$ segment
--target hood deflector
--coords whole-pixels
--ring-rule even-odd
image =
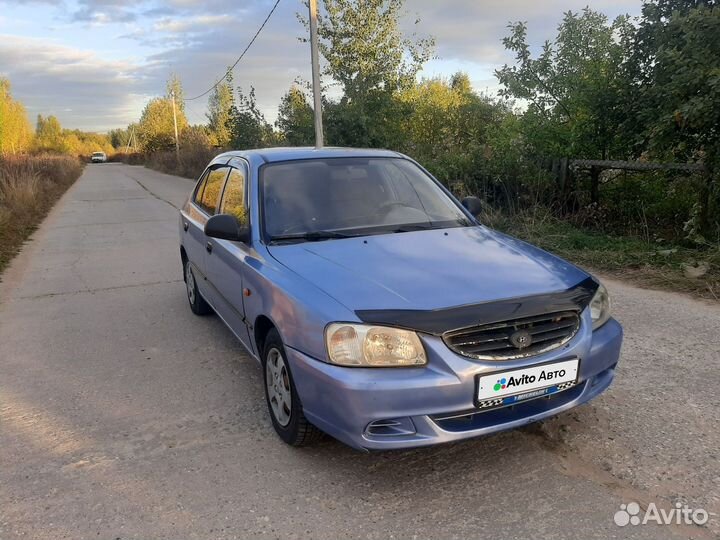
[[[599,285],[591,276],[565,291],[533,296],[511,298],[477,304],[459,306],[435,310],[359,310],[355,312],[359,319],[365,323],[399,327],[439,336],[448,331],[467,327],[556,312],[573,310],[580,312],[589,304]]]

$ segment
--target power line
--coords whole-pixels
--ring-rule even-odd
[[[184,99],[184,101],[190,101],[198,99],[206,95],[216,88],[221,82],[225,80],[232,70],[233,70],[253,44],[273,14],[281,0],[277,0],[265,19],[251,40],[233,65],[225,72],[224,76],[205,92],[194,97]]]

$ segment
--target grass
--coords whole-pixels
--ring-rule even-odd
[[[544,210],[529,211],[510,216],[489,210],[482,219],[489,226],[520,238],[562,257],[580,266],[630,281],[641,286],[684,292],[698,297],[720,301],[720,246],[706,246],[695,248],[680,245],[655,243],[636,237],[616,236],[585,230],[554,217]],[[693,272],[703,274],[694,278]]]
[[[134,153],[117,153],[110,160],[133,165],[143,165],[148,168],[168,174],[179,176],[191,179],[197,179],[212,159],[223,151],[223,150],[201,145],[182,148],[179,161],[174,150],[160,150],[150,154]]]
[[[144,165],[145,161],[145,157],[142,153],[134,152],[130,153],[122,152],[117,152],[110,156],[109,157],[109,162],[120,162],[125,163],[131,165]]]
[[[0,273],[4,269],[18,251],[24,242],[47,214],[57,200],[80,175],[83,169],[83,165],[78,158],[68,156],[50,155],[24,156],[0,157]]]
[[[197,179],[212,159],[223,151],[221,150],[202,145],[189,145],[181,149],[179,161],[174,150],[158,151],[148,156],[144,166],[164,173],[192,179]]]

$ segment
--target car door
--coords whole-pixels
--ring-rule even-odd
[[[242,342],[251,350],[250,336],[245,317],[243,285],[243,270],[245,261],[252,247],[241,242],[210,238],[211,248],[206,257],[207,278],[213,288],[216,299],[215,309]],[[248,168],[244,161],[234,160],[234,165],[229,171],[218,210],[219,214],[230,214],[237,218],[241,225],[249,225],[247,188]]]
[[[184,233],[183,243],[189,260],[192,264],[196,279],[197,285],[202,295],[213,307],[216,302],[214,291],[207,283],[207,269],[206,262],[209,246],[204,230],[207,220],[216,212],[229,169],[227,165],[215,165],[208,168],[190,200],[184,209],[182,217]]]

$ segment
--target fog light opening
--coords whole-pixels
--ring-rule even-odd
[[[412,435],[416,433],[416,429],[410,417],[399,417],[401,418],[384,419],[374,421],[368,424],[365,430],[366,435],[374,437],[387,437]]]

